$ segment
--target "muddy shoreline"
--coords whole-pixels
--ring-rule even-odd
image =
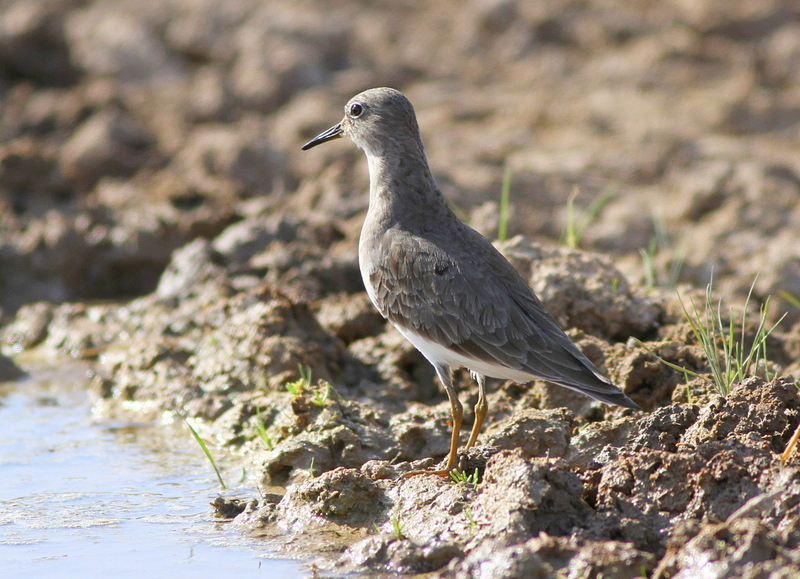
[[[546,6],[509,0],[424,5],[338,2],[322,9],[317,2],[138,2],[134,7],[109,1],[1,1],[0,7],[0,380],[18,379],[14,356],[33,349],[52,358],[75,356],[92,360],[94,409],[108,417],[158,421],[177,408],[227,452],[244,457],[261,485],[285,489],[239,505],[223,501],[216,508],[245,532],[284,539],[289,550],[320,553],[319,573],[426,574],[431,577],[697,576],[701,565],[722,577],[790,577],[800,573],[800,457],[781,465],[780,454],[800,422],[800,227],[800,66],[800,9],[786,2],[609,5],[556,2]],[[371,307],[358,274],[356,244],[366,205],[367,171],[363,155],[348,142],[301,154],[298,146],[341,117],[341,107],[353,93],[379,85],[396,86],[413,100],[436,181],[458,214],[490,239],[497,238],[501,183],[510,176],[509,239],[496,243],[575,341],[644,411],[610,408],[548,384],[489,383],[489,415],[477,447],[461,455],[461,468],[480,482],[400,475],[436,465],[449,449],[449,406],[428,363]],[[752,286],[748,332],[769,297],[769,327],[783,317],[766,343],[769,358],[726,394],[713,388],[708,359],[685,317],[685,304],[703,304],[705,287],[713,280],[714,296],[738,315]],[[467,374],[455,376],[466,409],[478,396]]]

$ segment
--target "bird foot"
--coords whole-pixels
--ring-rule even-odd
[[[445,478],[449,478],[451,470],[445,470],[425,471],[414,471],[402,474],[400,478],[408,478],[421,475],[433,475]]]

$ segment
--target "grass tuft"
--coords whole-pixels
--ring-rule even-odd
[[[315,390],[312,395],[312,403],[318,406],[323,407],[327,405],[330,399],[331,391],[331,385],[326,381],[320,380],[319,389]]]
[[[406,538],[403,533],[399,519],[399,516],[395,516],[390,519],[394,535],[397,541],[403,540]]]
[[[759,369],[763,368],[764,379],[771,380],[774,376],[770,376],[767,352],[767,339],[782,320],[785,315],[769,328],[767,322],[769,315],[769,298],[761,305],[751,342],[747,341],[748,315],[748,307],[755,283],[755,279],[751,286],[743,307],[740,322],[736,320],[733,310],[729,309],[727,319],[723,314],[721,301],[713,297],[713,281],[707,285],[703,306],[699,307],[692,301],[690,310],[678,293],[684,314],[695,338],[703,350],[709,364],[712,379],[715,389],[723,396],[727,395],[733,386],[749,377],[757,375]],[[700,374],[664,360],[639,341],[642,346],[666,365],[683,373],[687,383],[690,376],[699,378]]]
[[[256,431],[258,435],[266,445],[267,450],[274,450],[274,442],[269,434],[266,429],[263,419],[261,415],[261,409],[255,416],[255,425]]]
[[[311,401],[314,405],[322,407],[326,406],[330,400],[332,392],[332,388],[329,382],[320,379],[315,388],[313,385],[313,381],[311,368],[307,366],[306,367],[298,366],[299,379],[285,384],[286,391],[293,396],[302,396],[310,392],[311,394]]]
[[[571,249],[577,249],[590,225],[596,218],[600,212],[612,199],[612,195],[610,191],[606,191],[595,197],[587,209],[578,216],[575,209],[575,200],[579,194],[579,190],[576,186],[570,195],[567,202],[567,225],[560,242]]]
[[[660,284],[656,269],[656,259],[659,253],[668,248],[670,244],[670,239],[663,216],[654,212],[652,217],[654,232],[648,243],[647,247],[639,250],[642,260],[645,289],[651,290],[658,286],[675,287],[679,279],[685,260],[685,251],[674,251],[675,258],[671,264],[665,280]]]
[[[303,394],[305,390],[310,388],[312,381],[312,372],[310,366],[304,366],[298,365],[298,371],[299,379],[285,384],[286,391],[293,396],[299,396]]]
[[[712,288],[713,281],[707,286],[704,305],[701,311],[696,305],[692,304],[693,312],[690,313],[682,299],[681,304],[685,315],[696,338],[701,345],[708,359],[715,387],[720,394],[727,395],[732,387],[748,377],[755,375],[759,367],[763,362],[766,380],[771,379],[768,369],[767,338],[782,320],[783,316],[772,327],[767,328],[770,298],[767,298],[760,308],[752,343],[748,346],[746,339],[748,307],[755,284],[754,279],[742,309],[741,320],[738,324],[730,308],[727,324],[722,314],[721,300],[715,300]]]
[[[472,535],[476,534],[478,530],[478,525],[473,513],[472,513],[471,509],[467,508],[464,511],[465,518],[467,519],[470,529]]]
[[[466,471],[454,470],[450,471],[450,476],[454,484],[457,484],[463,482],[474,485],[478,485],[480,481],[479,472],[477,468],[472,474],[467,474]]]

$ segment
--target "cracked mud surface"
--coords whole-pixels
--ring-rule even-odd
[[[698,577],[792,577],[800,574],[800,457],[781,465],[780,454],[800,422],[800,312],[793,298],[800,296],[800,9],[787,2],[530,3],[507,0],[436,4],[286,1],[112,2],[6,0],[0,11],[0,380],[19,378],[13,356],[26,349],[95,359],[95,410],[122,419],[158,420],[164,411],[181,410],[224,451],[245,457],[260,484],[283,487],[244,504],[223,500],[215,508],[246,532],[282,538],[290,551],[319,554],[319,573],[425,574],[429,577]],[[553,385],[489,382],[489,415],[477,446],[460,456],[462,469],[480,474],[478,485],[425,476],[401,478],[401,473],[437,465],[449,449],[449,406],[424,358],[375,312],[361,286],[355,247],[366,206],[367,169],[362,153],[345,141],[303,154],[298,146],[341,117],[341,105],[357,91],[384,84],[403,90],[415,105],[429,159],[442,191],[463,218],[491,239],[497,236],[499,194],[506,168],[511,179],[510,239],[498,244],[583,351],[646,411],[609,408]],[[742,305],[752,284],[751,312],[770,297],[770,325],[786,314],[768,341],[769,362],[723,396],[710,385],[708,361],[685,319],[682,303],[700,303],[711,279],[724,305]],[[582,228],[577,250],[565,247],[569,196],[577,191],[573,207]],[[478,394],[466,371],[455,376],[466,407]],[[655,355],[701,376],[693,377],[660,362]],[[294,389],[302,367],[313,379]]]

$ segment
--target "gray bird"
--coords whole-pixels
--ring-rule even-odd
[[[370,177],[369,207],[359,240],[359,261],[363,282],[374,306],[432,363],[451,403],[453,430],[446,468],[435,473],[445,475],[455,468],[463,410],[452,382],[452,368],[465,367],[471,371],[478,384],[479,396],[474,411],[474,421],[467,448],[475,443],[488,410],[485,393],[485,376],[526,383],[537,378],[569,388],[609,404],[633,408],[640,408],[604,376],[569,339],[517,271],[490,242],[455,216],[437,186],[427,163],[413,106],[401,92],[390,88],[374,88],[358,94],[347,103],[343,120],[304,145],[303,150],[346,135],[366,153]]]

